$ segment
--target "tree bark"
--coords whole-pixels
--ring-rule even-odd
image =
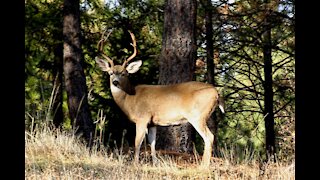
[[[205,19],[206,37],[206,47],[207,71],[207,75],[208,83],[215,85],[214,76],[214,64],[213,45],[213,37],[212,18],[212,5],[211,0],[204,0],[205,12]]]
[[[62,107],[63,99],[63,90],[62,86],[63,78],[63,43],[59,43],[55,49],[54,50],[55,61],[54,62],[54,73],[53,71],[54,78],[54,82],[53,82],[55,90],[55,94],[52,108],[53,112],[53,124],[54,124],[56,128],[58,128],[62,125],[63,121],[63,111]]]
[[[275,152],[276,152],[275,141],[274,119],[273,104],[273,90],[272,86],[273,82],[272,77],[272,56],[271,52],[272,48],[271,39],[271,29],[269,21],[269,15],[267,15],[265,21],[265,31],[263,35],[263,39],[264,43],[263,45],[264,67],[264,79],[265,77],[264,86],[264,114],[265,120],[266,142],[266,151],[267,159],[274,158]]]
[[[204,0],[203,3],[205,10],[205,19],[206,39],[206,50],[207,70],[207,79],[209,84],[215,85],[215,83],[214,79],[215,73],[214,69],[215,69],[214,61],[214,57],[213,36],[213,32],[212,13],[213,9],[212,5],[211,0]],[[216,116],[216,111],[214,111],[210,117],[208,121],[208,126],[214,135],[213,151],[216,152],[217,148],[217,136],[216,136],[218,129],[218,122],[219,122],[217,114]]]
[[[65,82],[65,86],[67,93],[69,114],[73,127],[75,123],[76,133],[78,135],[82,134],[86,141],[88,146],[91,147],[92,143],[92,137],[94,130],[94,125],[90,113],[87,98],[87,89],[85,76],[84,71],[82,67],[82,52],[80,38],[80,9],[79,0],[64,0],[64,16],[63,29],[64,47],[63,62]]]
[[[161,54],[159,64],[159,84],[173,84],[193,80],[194,69],[196,57],[196,40],[195,36],[196,16],[196,0],[166,0],[165,4],[164,21],[164,30]],[[192,142],[195,138],[195,131],[191,124],[187,123],[187,124],[176,126],[162,127],[158,127],[157,148],[179,152],[186,152],[191,153],[193,150],[193,146]]]

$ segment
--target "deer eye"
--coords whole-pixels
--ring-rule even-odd
[[[114,74],[113,71],[110,71],[109,74],[111,76]]]

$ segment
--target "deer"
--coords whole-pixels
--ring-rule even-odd
[[[190,123],[203,139],[205,145],[201,165],[205,167],[209,166],[211,157],[214,137],[207,125],[207,120],[218,105],[220,109],[224,114],[224,108],[219,96],[218,92],[213,85],[201,82],[191,81],[168,85],[140,85],[132,86],[129,80],[129,74],[137,73],[143,62],[139,60],[129,63],[137,54],[137,49],[136,40],[134,34],[129,31],[132,40],[133,54],[124,61],[122,65],[114,65],[113,60],[106,55],[103,50],[104,44],[111,32],[104,38],[104,32],[97,46],[99,52],[103,58],[96,56],[95,60],[97,64],[101,69],[109,74],[110,82],[110,89],[114,100],[131,122],[135,123],[136,129],[134,153],[134,165],[139,163],[140,148],[146,134],[150,145],[153,165],[157,162],[156,151],[155,147],[156,143],[156,138],[157,126],[179,125],[185,123]]]

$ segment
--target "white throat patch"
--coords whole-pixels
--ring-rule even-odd
[[[114,93],[118,93],[122,91],[122,90],[111,83],[111,92]]]

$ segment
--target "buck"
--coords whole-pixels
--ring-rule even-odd
[[[135,148],[134,161],[136,165],[139,161],[139,157],[140,147],[147,132],[150,145],[153,164],[157,161],[155,148],[156,140],[156,126],[162,126],[177,125],[189,122],[193,126],[203,139],[205,144],[204,148],[204,152],[202,160],[202,165],[209,166],[212,153],[212,149],[214,137],[207,125],[208,118],[217,106],[224,112],[223,106],[219,100],[219,96],[217,90],[212,85],[204,83],[193,81],[170,85],[142,85],[132,86],[129,81],[128,75],[137,72],[142,64],[141,60],[135,61],[128,64],[137,54],[135,35],[129,31],[131,37],[134,50],[133,54],[120,65],[114,65],[113,60],[106,55],[103,51],[104,44],[111,32],[108,34],[106,39],[104,39],[104,32],[101,39],[98,43],[98,49],[104,59],[96,57],[96,62],[101,69],[109,74],[110,78],[110,87],[112,95],[116,103],[132,122],[136,124]]]

